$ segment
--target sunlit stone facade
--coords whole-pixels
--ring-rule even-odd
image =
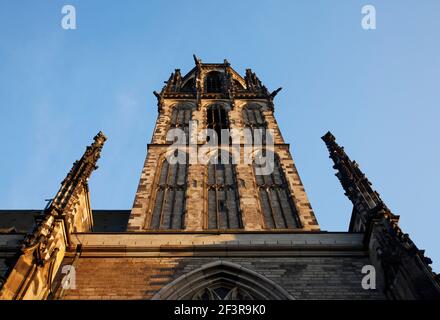
[[[226,59],[223,63],[204,63],[194,56],[195,67],[183,76],[177,68],[160,92],[154,92],[157,98],[158,116],[131,210],[93,211],[90,206],[88,182],[107,138],[100,132],[79,161],[75,162],[54,198],[43,211],[0,211],[0,298],[5,299],[191,299],[224,300],[279,299],[423,299],[440,297],[439,277],[429,268],[430,261],[398,227],[398,217],[389,210],[356,164],[349,158],[329,132],[322,137],[328,149],[342,187],[354,207],[348,232],[327,232],[320,229],[289,149],[276,122],[274,99],[280,89],[269,91],[249,68],[243,76],[234,71]],[[247,153],[247,140],[237,142],[221,137],[222,130],[240,130],[248,129],[271,133],[268,140],[262,139],[263,145]],[[273,170],[267,174],[259,174],[256,154],[263,151],[273,154]],[[214,149],[203,149],[209,139],[203,133],[206,128],[219,134]],[[186,134],[175,150],[176,141],[168,133],[177,128]],[[178,150],[184,154],[185,163],[174,163],[168,158]],[[203,156],[208,162],[190,160],[194,152]]]

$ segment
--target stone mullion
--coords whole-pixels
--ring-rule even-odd
[[[161,203],[161,207],[159,215],[159,223],[157,227],[157,229],[160,229],[163,222],[163,218],[164,204],[168,195],[168,189],[169,188],[165,187],[163,189],[163,197]],[[153,209],[153,215],[154,213],[154,207]]]
[[[184,168],[185,172],[184,180],[184,184],[182,187],[183,195],[183,199],[182,210],[180,213],[180,222],[179,229],[184,229],[184,228],[186,221],[186,216],[188,211],[186,206],[187,202],[187,195],[188,185],[189,169],[189,165],[188,160],[189,162],[189,155],[186,159],[187,163],[186,163]]]
[[[168,228],[171,229],[172,229],[172,223],[174,215],[175,202],[177,190],[173,185],[171,188],[170,186],[170,190],[172,190],[172,199],[170,202],[169,219],[169,224]]]
[[[213,164],[214,168],[214,177],[215,184],[214,188],[215,192],[216,213],[216,218],[217,216],[216,223],[217,229],[220,229],[220,220],[218,204],[218,184],[217,173],[217,169],[216,164]]]
[[[273,227],[277,226],[276,225],[272,211],[272,210],[268,193],[265,186],[260,186],[258,187],[259,195],[259,199],[262,204],[262,211],[261,213],[263,217],[263,227],[266,229],[270,229],[271,227],[267,225],[266,220],[266,216],[269,217],[272,222]],[[267,203],[269,207],[270,212],[268,214],[264,212],[265,208],[263,201],[263,200],[261,197],[261,193],[264,193],[266,197]]]
[[[224,167],[223,174],[223,190],[225,199],[224,202],[226,211],[225,213],[227,229],[231,227],[230,217],[229,216],[228,192],[228,187],[229,187],[226,182],[226,169],[227,171],[226,165],[223,164],[223,169]]]
[[[183,229],[186,222],[187,208],[186,209],[187,202],[187,198],[186,200],[187,194],[187,187],[185,184],[185,186],[182,191],[183,191],[183,205],[182,212],[179,214],[181,215],[180,220],[180,225],[179,229]]]
[[[265,189],[264,189],[266,193],[269,206],[271,211],[271,215],[273,223],[274,228],[278,228],[277,221],[275,218],[275,211],[272,204],[271,194],[269,190],[270,190],[270,187],[265,187]]]

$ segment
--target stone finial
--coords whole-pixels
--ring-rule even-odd
[[[94,141],[98,144],[102,146],[105,142],[107,139],[107,138],[103,132],[101,131],[99,131],[97,135],[94,137]]]
[[[350,228],[353,231],[358,231],[364,228],[368,225],[370,219],[376,216],[381,215],[383,211],[393,217],[397,217],[390,212],[390,211],[380,197],[380,195],[372,188],[372,184],[361,170],[356,162],[351,160],[345,152],[343,147],[338,145],[334,136],[331,132],[327,132],[321,139],[325,142],[330,155],[329,157],[333,160],[334,164],[333,168],[338,171],[336,175],[340,182],[345,192],[345,194],[353,204],[354,209]]]

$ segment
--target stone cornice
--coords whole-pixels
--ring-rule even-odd
[[[124,256],[131,256],[135,257],[144,256],[148,257],[155,256],[336,256],[366,255],[362,240],[364,234],[354,233],[322,233],[318,232],[308,233],[271,233],[265,232],[216,234],[202,233],[183,233],[178,234],[162,233],[102,233],[98,234],[92,233],[82,233],[72,235],[72,245],[69,251],[73,253],[77,245],[81,245],[81,257]]]

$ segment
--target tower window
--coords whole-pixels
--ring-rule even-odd
[[[215,104],[207,108],[207,128],[212,129],[216,132],[217,136],[217,140],[219,144],[224,143],[229,143],[229,138],[226,142],[222,142],[221,137],[221,133],[222,129],[228,129],[229,125],[228,114],[224,106]]]
[[[218,93],[222,92],[222,75],[219,71],[213,71],[208,73],[205,79],[205,92],[208,93]]]
[[[223,164],[221,156],[218,156],[216,163],[211,163],[215,161],[212,161],[208,164],[208,179],[207,183],[208,187],[208,229],[233,229],[242,228],[242,221],[239,206],[239,201],[235,170],[235,164],[233,166],[231,156],[227,164],[224,163],[225,159],[223,157]]]
[[[183,229],[184,223],[185,203],[187,184],[188,161],[184,164],[171,164],[166,160],[164,160],[160,171],[160,175],[156,184],[156,195],[152,213],[152,217],[150,225],[150,229],[156,230],[163,229]]]
[[[253,142],[256,140],[256,135],[261,136],[260,140],[262,144],[266,144],[266,134],[267,124],[266,122],[260,106],[256,104],[251,104],[244,107],[242,112],[244,127],[250,129],[250,131]]]
[[[245,106],[243,109],[243,119],[245,126],[263,128],[267,127],[267,125],[265,121],[264,116],[261,110],[261,106],[260,106],[256,104],[252,104]]]
[[[278,157],[275,155],[274,169],[271,175],[259,175],[255,174],[257,186],[258,186],[260,202],[266,228],[270,229],[289,228],[298,228],[300,224],[298,218],[296,208],[294,204]],[[254,162],[254,170],[257,166]]]
[[[170,127],[173,128],[178,128],[184,131],[185,135],[186,142],[188,145],[189,141],[189,124],[191,120],[193,108],[191,105],[178,105],[173,108],[171,115]]]

